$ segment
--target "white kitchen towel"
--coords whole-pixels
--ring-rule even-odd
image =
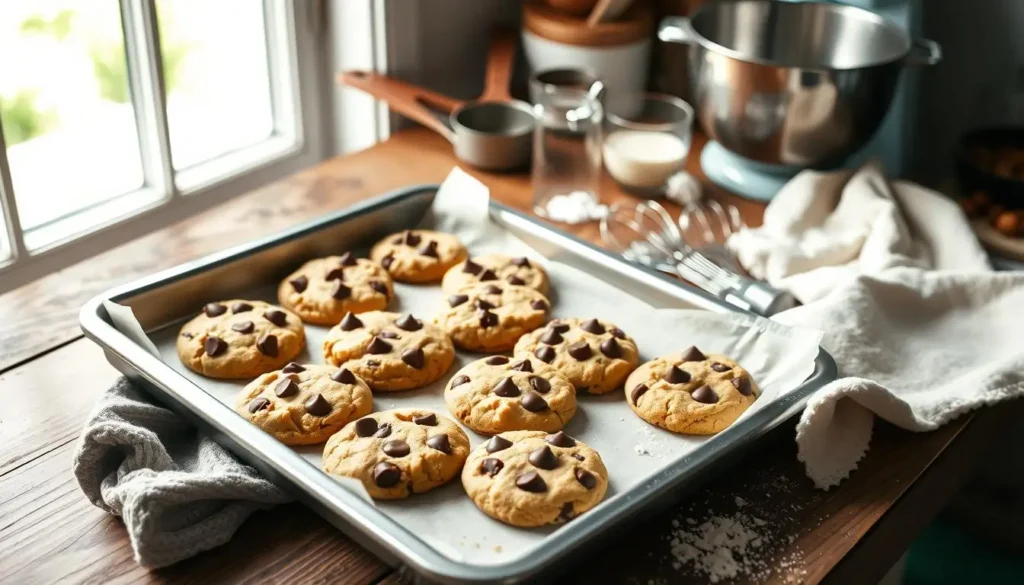
[[[841,377],[812,395],[797,427],[798,455],[816,486],[827,489],[848,476],[869,448],[874,414],[909,431],[929,431],[976,407],[1024,395],[1024,273],[992,273],[985,255],[955,202],[913,183],[888,181],[879,167],[871,163],[857,170],[828,173],[804,171],[785,186],[767,207],[763,227],[740,231],[728,244],[749,272],[791,292],[806,304],[774,317],[787,324],[818,328],[826,332],[821,345],[835,358]]]

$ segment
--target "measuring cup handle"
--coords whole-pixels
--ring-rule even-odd
[[[448,113],[461,106],[462,102],[389,77],[363,71],[346,71],[338,74],[338,82],[361,90],[387,103],[390,108],[438,133],[451,142],[454,138],[454,133],[449,127],[431,113],[427,106],[435,107]]]
[[[492,33],[484,79],[484,89],[478,101],[508,101],[512,99],[509,89],[516,53],[516,36],[511,30],[503,28],[496,28]]]

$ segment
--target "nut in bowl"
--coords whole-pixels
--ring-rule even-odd
[[[955,153],[955,159],[961,191],[970,195],[972,203],[964,204],[965,211],[972,217],[992,211],[1015,210],[1024,209],[1024,127],[992,127],[973,130],[962,137]],[[985,196],[974,197],[979,192]]]

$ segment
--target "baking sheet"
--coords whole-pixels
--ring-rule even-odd
[[[748,416],[797,386],[813,372],[821,335],[819,331],[791,328],[750,315],[712,313],[698,310],[656,309],[622,292],[615,286],[564,264],[546,260],[529,246],[489,221],[487,189],[477,181],[455,168],[436,196],[431,210],[420,225],[457,235],[474,255],[492,252],[528,256],[545,264],[552,282],[552,317],[600,317],[614,322],[637,341],[642,361],[695,344],[705,352],[728,354],[749,370],[764,392],[744,416]],[[519,529],[493,521],[475,507],[457,479],[444,487],[403,500],[376,503],[377,507],[422,540],[454,561],[478,565],[510,562],[543,545],[545,538],[560,528]],[[715,438],[678,436],[648,424],[632,414],[621,391],[602,396],[580,396],[578,412],[564,430],[598,450],[607,465],[611,479],[605,501],[624,496],[629,489]],[[234,407],[235,397],[246,383],[213,380],[195,374],[181,364],[174,349],[179,323],[148,333],[164,362],[219,400]],[[407,407],[431,408],[448,415],[442,391],[450,376],[480,355],[459,352],[454,366],[443,379],[427,387],[405,392],[375,392],[375,411]],[[396,297],[391,309],[429,319],[443,306],[445,295],[438,286],[420,286],[395,283]],[[307,348],[295,361],[324,364],[320,349],[328,328],[306,324]],[[238,296],[275,302],[276,282]],[[297,452],[320,468],[322,445],[296,448]],[[465,429],[475,447],[487,438]]]

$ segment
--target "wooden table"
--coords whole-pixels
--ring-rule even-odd
[[[296,504],[254,514],[229,544],[169,568],[151,571],[136,565],[122,522],[87,503],[70,473],[71,461],[80,427],[97,397],[118,377],[96,346],[82,338],[77,322],[78,309],[86,299],[113,285],[261,236],[397,187],[441,181],[455,163],[446,141],[416,128],[365,151],[325,163],[0,297],[0,559],[0,582],[26,584],[60,581],[105,583],[146,582],[324,581],[363,585],[399,582],[399,575],[308,510]],[[832,492],[814,490],[796,459],[792,424],[784,425],[732,471],[689,497],[674,514],[663,514],[614,536],[606,549],[582,566],[568,567],[562,582],[597,583],[705,583],[685,565],[674,569],[670,557],[672,523],[742,508],[746,514],[767,520],[760,581],[873,583],[900,555],[912,538],[954,493],[1014,407],[1002,407],[963,418],[935,432],[914,435],[880,423],[870,451],[852,477]],[[474,173],[490,186],[493,197],[516,208],[528,208],[530,193],[527,176]],[[715,197],[737,204],[750,222],[760,222],[760,206],[713,190]],[[602,186],[605,203],[628,198],[608,181]],[[593,242],[598,238],[593,224],[572,230]]]

